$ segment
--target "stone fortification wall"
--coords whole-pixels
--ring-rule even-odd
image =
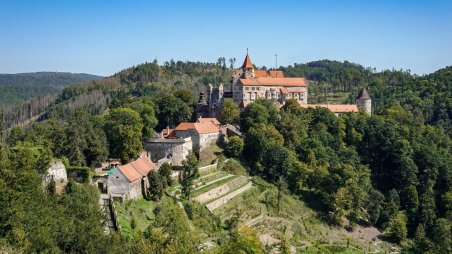
[[[67,181],[67,171],[64,164],[60,161],[50,162],[50,167],[47,171],[47,174],[45,179],[46,181],[47,182],[51,180],[53,178],[55,182],[62,182]]]

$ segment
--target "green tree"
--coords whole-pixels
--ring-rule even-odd
[[[163,195],[163,191],[164,187],[162,181],[162,179],[159,173],[155,171],[150,171],[148,174],[149,187],[147,191],[147,196],[154,201],[157,201],[161,199]]]
[[[256,100],[255,103],[263,106],[266,108],[269,115],[268,119],[268,123],[275,125],[276,125],[277,122],[279,118],[279,113],[275,103],[274,100],[266,99],[264,98],[260,98]]]
[[[154,129],[157,125],[158,121],[155,115],[155,111],[153,107],[149,105],[145,105],[143,108],[142,112],[140,114],[143,124],[143,137],[151,137],[154,133]]]
[[[267,124],[270,117],[268,110],[265,106],[255,103],[251,103],[241,112],[240,117],[240,127],[241,131],[246,133],[251,127],[256,126],[260,124]]]
[[[154,223],[147,229],[147,233],[145,236],[151,244],[151,250],[146,251],[153,253],[177,253],[186,254],[197,253],[196,247],[198,243],[196,236],[190,228],[187,218],[182,209],[175,203],[172,201],[166,201],[162,204],[160,213],[157,214]]]
[[[238,136],[234,136],[230,138],[228,142],[225,151],[227,156],[228,155],[230,157],[240,157],[243,150],[244,144],[244,143],[243,139]]]
[[[182,181],[181,183],[182,187],[181,189],[182,193],[186,196],[189,201],[190,199],[190,194],[192,190],[192,186],[194,179],[198,177],[199,164],[198,160],[194,154],[190,153],[187,157],[182,163]]]
[[[194,108],[190,105],[189,105],[181,99],[173,95],[166,95],[158,100],[156,104],[157,106],[157,111],[158,127],[161,129],[168,127],[172,128],[176,127],[180,122],[188,121],[192,119]]]
[[[155,106],[154,102],[148,97],[140,97],[140,98],[124,105],[126,107],[132,108],[134,110],[139,113],[143,123],[143,137],[151,137],[154,133],[154,129],[157,125],[158,121],[156,117]]]
[[[391,239],[396,242],[400,242],[406,239],[407,235],[407,226],[406,217],[403,213],[399,212],[395,217],[391,219],[386,230],[386,235]]]
[[[431,238],[434,243],[436,251],[439,253],[451,253],[452,249],[452,243],[451,222],[444,218],[440,218],[435,221],[435,224],[432,233],[430,238]]]
[[[224,102],[223,106],[220,113],[220,121],[224,124],[229,124],[236,125],[239,123],[240,117],[240,111],[237,104],[231,99],[225,99]]]
[[[12,128],[11,132],[7,138],[6,141],[7,144],[11,147],[15,146],[19,142],[23,142],[25,139],[25,133],[22,127],[15,127],[13,128]]]
[[[122,163],[126,163],[137,157],[142,150],[142,139],[141,141],[143,124],[139,115],[137,112],[129,108],[116,108],[111,110],[110,114],[107,117],[104,128],[110,145],[110,155],[120,159]]]
[[[277,144],[282,145],[284,144],[284,140],[282,136],[274,126],[270,125],[257,125],[250,129],[245,137],[244,144],[244,149],[243,153],[249,161],[256,163],[261,163],[267,149]]]
[[[234,230],[232,234],[231,239],[226,245],[222,251],[222,253],[229,254],[235,253],[240,254],[251,254],[251,253],[255,254],[264,253],[264,249],[262,245],[257,237],[256,233],[250,228],[246,226],[241,226]]]
[[[172,166],[166,162],[162,164],[162,165],[160,168],[159,173],[162,179],[162,180],[164,187],[164,188],[168,186],[172,186],[173,181],[171,177],[172,175]]]
[[[187,89],[181,88],[183,89],[179,89],[174,92],[174,96],[178,98],[184,102],[188,105],[194,105],[196,101],[195,98],[195,97],[192,91]]]

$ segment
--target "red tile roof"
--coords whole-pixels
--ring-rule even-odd
[[[161,133],[164,138],[176,137],[175,136],[174,129],[163,129]]]
[[[247,54],[243,64],[241,68],[253,68],[253,66],[250,59],[249,55]]]
[[[189,129],[195,129],[194,123],[186,122],[182,122],[174,129],[177,131],[185,131]]]
[[[175,130],[182,131],[191,130],[189,129],[194,129],[200,134],[214,133],[219,132],[219,128],[212,122],[211,121],[207,121],[202,123],[199,122],[195,123],[183,122],[178,125]]]
[[[138,159],[127,164],[119,166],[118,168],[130,182],[132,182],[146,176],[151,171],[155,169],[155,165],[143,152]]]
[[[204,123],[195,123],[195,127],[198,133],[200,134],[215,133],[219,132],[219,128],[213,123],[211,122],[208,122]]]
[[[318,107],[322,108],[326,108],[335,113],[357,112],[358,112],[358,108],[357,105],[352,105],[332,104],[301,104],[300,102],[300,106],[303,108],[318,108]]]
[[[275,78],[284,78],[284,75],[282,71],[280,70],[270,70],[269,73],[270,73],[270,77]]]
[[[119,166],[118,167],[118,168],[130,182],[136,181],[137,180],[141,178],[142,176],[133,166],[131,163]]]
[[[254,76],[257,77],[267,77],[268,74],[266,70],[255,70],[254,72]]]
[[[215,118],[205,118],[199,117],[201,118],[198,118],[197,122],[200,123],[212,122],[214,125],[219,126],[220,124],[220,122]]]
[[[257,85],[266,86],[283,86],[302,87],[306,87],[307,85],[307,80],[304,78],[281,78],[261,77],[257,77],[259,78],[244,79],[240,79],[240,82],[245,86],[259,86]]]

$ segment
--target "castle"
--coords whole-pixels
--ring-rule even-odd
[[[247,53],[243,64],[240,69],[233,70],[232,77],[232,88],[230,92],[225,92],[223,84],[216,86],[209,84],[206,93],[200,93],[200,98],[197,107],[197,117],[219,117],[219,112],[223,105],[226,98],[230,98],[238,105],[241,110],[250,103],[260,98],[270,99],[274,101],[278,108],[282,107],[288,99],[296,99],[302,108],[314,108],[318,107],[327,108],[337,115],[349,112],[357,112],[361,109],[371,115],[371,99],[366,88],[362,89],[356,98],[356,104],[352,105],[338,104],[308,104],[308,80],[304,78],[286,78],[281,70],[256,70],[251,61],[249,54]]]

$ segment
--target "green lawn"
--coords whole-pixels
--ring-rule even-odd
[[[156,205],[156,202],[151,201],[141,198],[136,201],[130,200],[123,204],[119,203],[120,202],[115,203],[118,214],[118,218],[121,229],[121,233],[130,237],[132,237],[134,231],[137,230],[144,231],[151,223],[154,219],[153,209]],[[133,217],[136,223],[135,229],[132,230],[131,223]],[[168,197],[163,196],[163,200]]]

